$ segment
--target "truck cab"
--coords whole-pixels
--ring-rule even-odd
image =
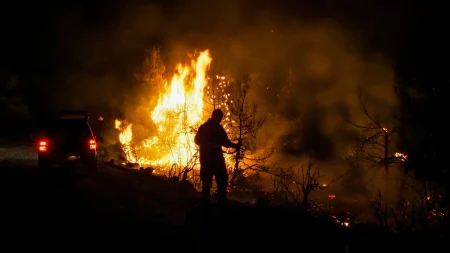
[[[86,112],[72,112],[61,112],[58,117],[45,122],[42,129],[41,134],[37,140],[38,166],[40,170],[45,170],[58,169],[62,170],[67,169],[86,169],[90,172],[96,171],[97,167],[97,142],[88,121],[90,115]]]

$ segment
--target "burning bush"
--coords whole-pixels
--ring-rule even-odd
[[[192,140],[195,133],[195,130],[204,119],[203,96],[203,90],[206,84],[206,72],[212,60],[207,49],[199,54],[198,59],[192,59],[190,64],[178,64],[174,75],[170,83],[165,81],[164,86],[164,92],[159,96],[157,105],[153,108],[148,116],[156,126],[156,130],[152,136],[148,136],[139,142],[133,141],[133,123],[126,123],[120,120],[116,120],[116,128],[120,130],[119,138],[123,146],[123,150],[129,162],[138,163],[142,165],[149,165],[158,166],[160,170],[167,170],[174,165],[181,167],[187,165],[197,153],[195,145]],[[159,82],[154,75],[161,75],[161,72],[154,72],[151,63],[158,62],[155,58],[159,58],[158,52],[154,52],[151,56],[153,60],[146,59],[145,64],[150,66],[145,80]],[[149,106],[149,103],[144,104]]]
[[[213,79],[206,74],[212,60],[208,49],[193,57],[189,64],[177,64],[175,72],[170,82],[165,82],[163,91],[159,96],[157,103],[152,110],[139,107],[138,111],[149,111],[151,120],[155,127],[155,131],[141,140],[135,138],[134,134],[138,128],[131,122],[124,120],[116,120],[115,128],[119,130],[119,139],[127,161],[133,163],[154,166],[161,173],[168,173],[172,176],[175,175],[181,179],[188,179],[195,180],[196,176],[193,171],[198,168],[198,151],[193,139],[198,127],[209,115],[213,109],[220,108],[225,112],[224,127],[232,140],[243,143],[242,147],[234,153],[226,154],[226,160],[231,173],[231,184],[240,174],[245,176],[245,172],[256,169],[263,164],[270,154],[266,152],[257,154],[256,139],[256,134],[264,123],[264,117],[258,114],[257,106],[249,101],[247,96],[250,86],[250,78],[245,78],[238,80],[227,79],[223,76],[215,75]],[[162,70],[159,51],[153,51],[144,62],[142,70],[138,77],[150,85],[154,86],[162,82]],[[152,103],[144,101],[144,105],[150,107]]]

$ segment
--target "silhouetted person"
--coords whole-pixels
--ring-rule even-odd
[[[203,204],[208,204],[210,200],[210,192],[212,185],[213,175],[214,177],[218,188],[217,192],[218,198],[218,204],[224,204],[227,199],[228,174],[221,146],[229,148],[240,148],[240,143],[236,144],[230,141],[225,130],[220,123],[222,121],[224,114],[220,109],[215,109],[212,114],[211,118],[206,122],[200,126],[194,140],[197,145],[199,145],[200,157],[200,178],[202,182],[202,200]]]

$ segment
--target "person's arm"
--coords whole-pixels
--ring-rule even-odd
[[[194,140],[195,144],[200,146],[202,142],[201,139],[201,134],[202,136],[201,130],[202,132],[202,126],[200,126],[195,136]]]
[[[224,128],[220,125],[219,130],[219,143],[223,146],[227,148],[239,148],[240,144],[238,143],[234,143],[230,140],[229,139],[227,134]]]

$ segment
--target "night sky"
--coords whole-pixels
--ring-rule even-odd
[[[376,50],[399,62],[399,74],[415,72],[415,78],[426,78],[425,71],[431,71],[437,67],[435,54],[444,55],[442,45],[446,44],[445,40],[444,1],[337,1],[333,0],[311,1],[206,1],[91,1],[87,3],[70,1],[62,3],[26,4],[17,2],[1,7],[2,29],[1,65],[18,73],[24,73],[22,84],[36,86],[33,90],[32,94],[42,86],[56,85],[58,77],[71,70],[83,67],[73,59],[87,37],[101,36],[122,29],[121,25],[126,19],[124,12],[144,3],[155,3],[165,20],[160,22],[161,30],[171,30],[170,34],[208,33],[216,29],[232,34],[236,25],[229,20],[217,18],[216,12],[228,8],[219,6],[231,6],[235,2],[239,2],[236,8],[242,8],[247,17],[239,19],[251,24],[253,14],[264,9],[297,20],[312,22],[319,19],[329,19],[337,21],[346,28],[356,32],[366,50]],[[153,32],[135,39],[143,41],[134,43],[134,49],[122,48],[130,53],[127,59],[122,58],[117,60],[127,60],[133,63],[141,57],[143,49],[153,43],[163,44],[168,38],[168,32]],[[29,80],[25,75],[34,75]],[[117,43],[112,39],[109,44]],[[111,47],[105,43],[104,48]]]
[[[241,26],[255,22],[258,13],[271,11],[274,15],[307,23],[322,19],[333,20],[346,29],[359,43],[361,51],[381,53],[390,60],[395,69],[396,81],[401,100],[401,109],[404,116],[404,126],[415,138],[404,137],[403,145],[416,148],[410,151],[428,155],[417,162],[424,163],[424,167],[436,167],[441,164],[442,148],[448,134],[444,132],[447,98],[447,87],[450,81],[447,72],[449,55],[448,22],[445,18],[448,5],[445,1],[353,1],[349,0],[293,1],[183,1],[91,1],[87,3],[76,1],[38,3],[15,2],[11,4],[2,4],[0,11],[2,37],[0,51],[0,66],[4,77],[12,73],[19,76],[19,92],[28,108],[28,117],[36,117],[60,106],[67,83],[65,78],[72,73],[87,75],[93,72],[114,75],[114,80],[109,83],[126,83],[142,60],[144,50],[150,46],[156,45],[163,48],[174,40],[185,40],[195,47],[207,47],[206,41],[192,39],[194,33],[201,39],[211,33],[218,32],[232,36]],[[151,15],[130,23],[128,19],[146,3],[151,3]],[[102,102],[101,92],[106,86],[91,92],[88,84],[81,84],[75,96],[92,93]],[[413,101],[405,96],[411,87],[425,95],[426,100]],[[93,101],[88,109],[104,111],[112,110],[102,105],[97,107]],[[239,8],[240,17],[233,18],[233,8]],[[94,53],[101,55],[93,61]],[[79,60],[88,55],[90,60]],[[7,113],[7,118],[18,119]]]

